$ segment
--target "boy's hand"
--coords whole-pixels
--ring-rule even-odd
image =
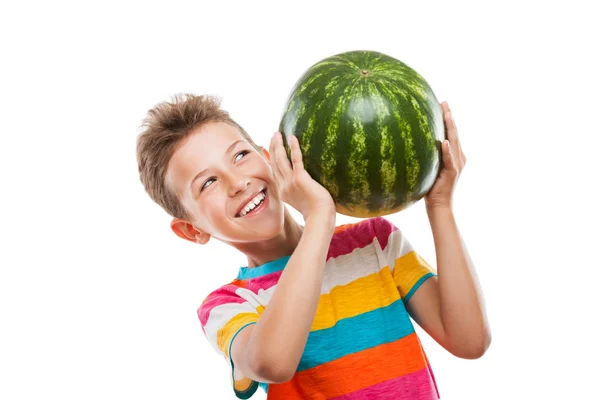
[[[442,143],[442,152],[443,164],[442,169],[436,181],[431,189],[425,196],[425,203],[428,208],[452,208],[452,195],[457,182],[466,162],[466,158],[462,150],[459,140],[456,126],[447,102],[443,102],[441,105],[444,115],[445,128],[447,140]]]
[[[300,147],[297,138],[293,135],[289,135],[289,145],[291,149],[291,165],[287,155],[280,132],[275,132],[270,144],[270,162],[282,200],[293,207],[301,213],[306,221],[309,215],[316,212],[323,212],[335,215],[335,204],[331,195],[325,188],[312,178],[304,168]]]

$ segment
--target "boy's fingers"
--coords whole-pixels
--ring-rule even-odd
[[[445,101],[441,103],[441,107],[443,112],[443,114],[445,114],[450,111],[449,106],[447,101]]]
[[[459,167],[466,163],[466,157],[464,153],[458,136],[458,132],[453,116],[452,112],[450,109],[447,101],[445,101],[440,104],[443,112],[447,138],[450,142],[452,146],[453,152],[454,157],[456,162],[460,162]]]
[[[270,146],[270,151],[271,157],[270,161],[271,167],[277,180],[282,180],[282,174],[279,168],[279,166],[277,160],[277,141],[276,137],[277,133],[275,133],[271,139]]]
[[[445,144],[445,152],[444,156],[445,156],[446,167],[448,168],[452,168],[454,164],[454,156],[453,151],[449,142],[450,141],[446,141]]]
[[[441,105],[443,113],[444,124],[446,128],[447,135],[447,139],[452,143],[458,140],[458,136],[457,131],[453,118],[452,113],[447,102],[445,100]]]
[[[276,148],[278,163],[280,170],[284,177],[291,177],[292,172],[292,168],[286,152],[285,146],[284,146],[282,133],[278,132],[276,134],[277,137],[276,142]]]
[[[296,172],[301,172],[304,167],[302,159],[302,155],[297,137],[294,135],[290,135],[291,156],[293,168]]]
[[[446,129],[447,140],[449,140],[453,150],[454,154],[464,159],[464,153],[463,153],[461,144],[458,136],[458,132],[453,116],[451,112],[448,112],[444,114]]]
[[[447,138],[451,143],[453,142],[457,143],[458,141],[458,135],[455,123],[451,112],[446,112],[444,115],[445,122],[447,133]]]

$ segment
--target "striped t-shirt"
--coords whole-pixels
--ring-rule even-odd
[[[236,336],[244,327],[258,322],[276,288],[282,272],[291,256],[287,256],[254,268],[241,267],[237,279],[209,294],[197,311],[204,332],[211,345],[227,361],[235,395],[241,399],[249,399],[260,385],[266,392],[268,400],[349,399],[438,399],[439,395],[432,370],[405,307],[406,303],[421,284],[428,278],[436,275],[428,263],[415,252],[409,242],[395,226],[383,217],[375,217],[356,223],[337,226],[332,237],[327,256],[319,302],[305,348],[295,374],[290,381],[279,384],[260,383],[243,376],[236,370],[230,357],[231,345]]]

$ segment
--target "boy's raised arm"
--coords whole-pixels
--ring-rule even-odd
[[[290,258],[278,282],[277,287],[258,323],[247,327],[237,336],[232,345],[231,355],[235,365],[245,376],[257,381],[269,383],[281,383],[290,380],[295,373],[306,344],[319,300],[327,254],[335,226],[335,216],[316,212],[307,218],[303,235],[296,249]]]
[[[280,277],[275,291],[260,319],[257,323],[244,329],[233,342],[231,354],[234,363],[246,377],[263,382],[284,382],[291,379],[298,366],[308,338],[320,296],[327,254],[335,227],[336,213],[335,204],[329,192],[309,175],[304,168],[299,144],[295,136],[290,136],[291,165],[284,148],[282,136],[278,131],[272,138],[270,148],[270,161],[278,189],[284,202],[289,204],[303,215],[305,222],[305,227],[301,238]]]

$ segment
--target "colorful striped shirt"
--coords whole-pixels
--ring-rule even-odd
[[[270,400],[353,399],[439,399],[439,394],[432,370],[405,306],[407,302],[423,282],[436,274],[427,262],[416,253],[406,238],[392,223],[382,217],[364,219],[357,223],[337,226],[330,242],[318,306],[301,360],[292,379],[280,384],[255,382],[237,371],[230,357],[231,345],[237,334],[245,327],[258,322],[276,288],[290,255],[254,268],[241,267],[236,279],[208,295],[198,310],[198,316],[204,333],[215,351],[227,361],[235,395],[241,399],[249,399],[261,385]]]

